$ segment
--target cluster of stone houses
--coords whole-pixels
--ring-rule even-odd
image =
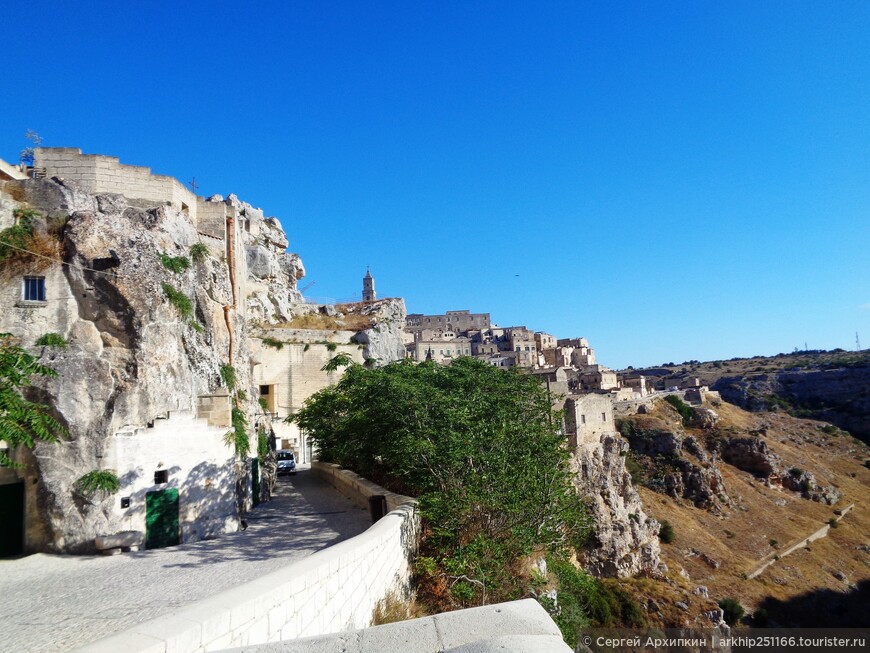
[[[439,315],[409,314],[406,319],[405,338],[407,357],[417,361],[431,360],[445,365],[460,356],[471,356],[501,368],[523,367],[538,375],[563,393],[618,392],[624,387],[614,370],[596,363],[595,352],[585,338],[559,339],[545,332],[536,332],[524,326],[501,327],[492,323],[489,313],[472,313],[467,310],[458,310]],[[645,387],[632,386],[624,395],[645,394]]]

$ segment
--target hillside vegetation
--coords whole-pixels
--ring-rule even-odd
[[[647,625],[645,590],[667,606],[680,599],[667,582],[644,579],[625,581],[596,579],[575,562],[593,534],[588,512],[572,484],[568,452],[559,428],[560,416],[553,413],[545,388],[533,377],[514,370],[504,371],[464,356],[448,366],[400,362],[374,369],[352,364],[337,385],[321,391],[293,418],[317,443],[321,459],[335,462],[396,491],[418,497],[422,521],[422,542],[416,566],[417,600],[422,611],[430,613],[534,596],[550,611],[569,643],[575,645],[583,629],[590,626]]]

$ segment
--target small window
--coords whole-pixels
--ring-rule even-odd
[[[606,413],[601,413],[602,421],[605,421],[606,423]]]
[[[268,385],[260,385],[260,395],[263,396],[268,396],[270,393],[270,386]]]
[[[581,415],[581,424],[585,424],[586,423],[586,419],[585,415]]]
[[[154,474],[154,484],[163,484],[168,482],[168,470],[157,470]]]
[[[45,286],[45,277],[27,276],[23,278],[23,299],[26,301],[46,302]]]

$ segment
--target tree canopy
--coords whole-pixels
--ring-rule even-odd
[[[26,400],[20,393],[20,389],[29,385],[33,376],[57,376],[56,371],[39,363],[36,357],[20,347],[13,344],[8,334],[0,334],[0,439],[6,442],[11,450],[20,445],[32,447],[35,439],[53,441],[65,433],[65,429],[48,413],[45,406]],[[0,466],[17,466],[4,449],[0,451]]]
[[[584,509],[571,485],[560,419],[553,412],[546,391],[534,377],[514,370],[505,371],[471,358],[459,358],[448,366],[399,362],[371,370],[359,365],[350,366],[338,384],[318,392],[292,420],[305,430],[318,448],[321,460],[335,462],[388,487],[419,498],[424,533],[419,569],[422,594],[442,608],[515,598],[523,592],[517,585],[515,572],[521,558],[534,549],[578,545],[589,529]]]

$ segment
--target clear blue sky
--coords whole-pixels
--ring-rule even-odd
[[[866,348],[870,338],[870,2],[752,2],[634,2],[622,3],[542,2],[86,2],[6,3],[0,21],[4,57],[0,118],[0,158],[16,160],[28,128],[41,133],[47,146],[74,146],[199,183],[201,194],[234,193],[280,219],[315,283],[307,294],[342,299],[359,292],[366,265],[371,265],[380,295],[404,297],[411,312],[486,311],[501,325],[522,324],[563,337],[587,336],[603,363],[614,367],[774,353],[800,348],[854,348],[856,330]]]

